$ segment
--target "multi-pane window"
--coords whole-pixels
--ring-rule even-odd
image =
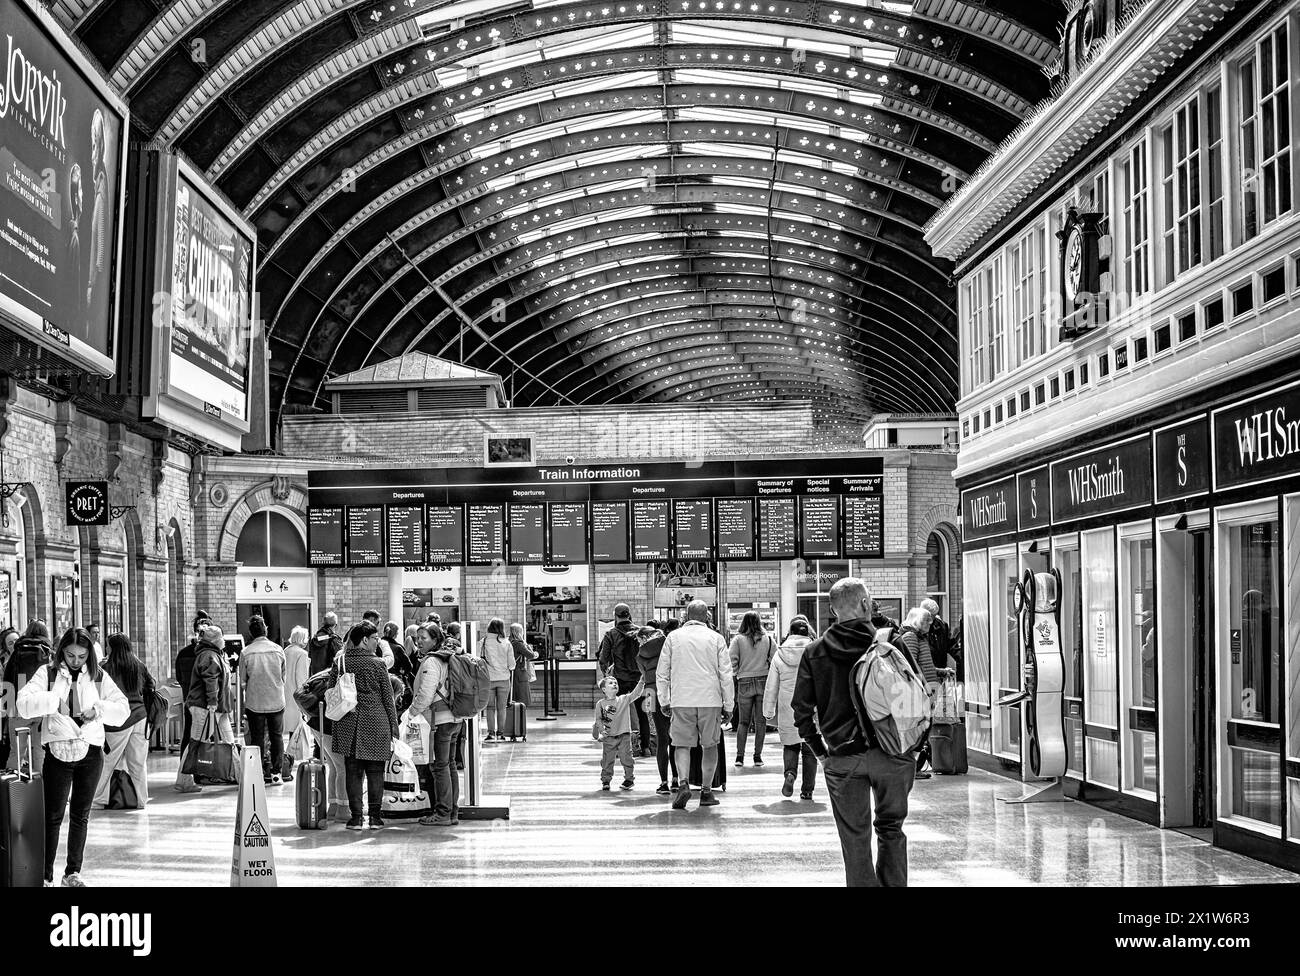
[[[1202,256],[1202,200],[1201,167],[1202,161],[1199,100],[1193,99],[1176,111],[1173,124],[1175,201],[1172,215],[1176,226],[1175,273],[1180,273],[1198,265]]]
[[[1149,251],[1148,179],[1146,142],[1144,138],[1129,149],[1121,165],[1121,180],[1125,241],[1124,272],[1128,290],[1133,294],[1143,294],[1150,290],[1150,280],[1148,267]]]
[[[968,367],[968,378],[971,390],[976,389],[984,384],[985,342],[985,312],[982,287],[984,276],[982,272],[973,275],[967,285],[966,301],[970,324],[970,337]]]
[[[1159,188],[1160,212],[1159,233],[1160,243],[1159,250],[1162,284],[1167,284],[1173,280],[1175,273],[1174,257],[1175,253],[1175,170],[1174,125],[1170,123],[1156,132],[1157,161],[1160,183]]]
[[[1005,340],[1005,317],[1003,305],[1003,259],[999,253],[982,272],[984,296],[986,304],[985,322],[988,340],[986,371],[990,381],[1003,374],[1006,367]]]
[[[1206,191],[1208,255],[1211,262],[1224,254],[1225,248],[1225,226],[1224,203],[1222,107],[1222,94],[1220,85],[1214,85],[1205,94],[1205,116],[1207,171]]]
[[[1284,21],[1257,42],[1255,54],[1238,65],[1239,147],[1244,187],[1242,196],[1241,223],[1243,239],[1250,239],[1257,235],[1261,227],[1292,210],[1289,50],[1288,24]]]
[[[1039,301],[1035,291],[1037,283],[1036,231],[1032,231],[1020,239],[1012,248],[1013,319],[1016,331],[1015,344],[1019,362],[1026,362],[1043,350],[1038,338]]]

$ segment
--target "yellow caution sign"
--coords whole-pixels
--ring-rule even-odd
[[[273,887],[277,885],[272,844],[268,824],[265,789],[262,776],[261,754],[259,747],[245,746],[241,751],[241,774],[233,849],[231,887]]]

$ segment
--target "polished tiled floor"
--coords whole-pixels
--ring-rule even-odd
[[[824,789],[819,782],[814,803],[781,798],[780,747],[770,743],[764,769],[729,770],[729,788],[716,808],[673,812],[667,798],[654,795],[657,778],[652,760],[639,760],[637,788],[629,794],[599,792],[599,754],[588,721],[572,717],[553,723],[532,722],[529,743],[486,745],[483,775],[487,791],[512,796],[510,821],[464,822],[452,829],[425,828],[399,820],[383,832],[350,832],[335,824],[323,832],[299,832],[293,825],[292,786],[268,788],[270,820],[281,885],[598,884],[784,885],[843,884],[837,836]],[[996,797],[1019,794],[1019,784],[974,769],[968,776],[918,782],[907,826],[914,885],[1165,885],[1297,882],[1297,876],[1171,831],[1161,831],[1083,804],[1026,806],[1001,804]],[[224,885],[229,884],[235,789],[208,787],[202,794],[179,796],[169,788],[178,760],[155,752],[150,759],[152,802],[146,811],[97,811],[93,814],[84,875],[91,885]]]

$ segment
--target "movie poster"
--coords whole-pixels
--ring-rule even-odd
[[[106,98],[62,49],[67,42],[48,33],[23,0],[0,0],[0,311],[10,323],[29,329],[80,363],[104,375],[112,375],[121,189],[122,140],[126,122],[125,111]]]
[[[247,421],[247,387],[251,339],[251,291],[253,242],[193,187],[183,174],[177,175],[171,278],[171,336],[167,386],[170,394],[187,394],[241,421]]]

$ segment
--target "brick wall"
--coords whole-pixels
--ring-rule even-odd
[[[521,568],[516,566],[499,566],[495,567],[467,567],[462,572],[462,598],[461,617],[476,622],[480,636],[486,632],[487,625],[493,617],[500,617],[507,626],[513,622],[525,622],[525,598]]]
[[[596,639],[595,620],[613,620],[615,605],[621,602],[629,605],[633,620],[639,624],[653,617],[653,592],[650,579],[650,568],[646,565],[600,565],[594,567],[594,582],[590,608],[590,616],[592,620],[592,635],[589,639],[589,644]]]
[[[769,602],[780,603],[782,565],[776,563],[738,564],[727,564],[723,577],[721,601],[724,605],[731,602]]]

